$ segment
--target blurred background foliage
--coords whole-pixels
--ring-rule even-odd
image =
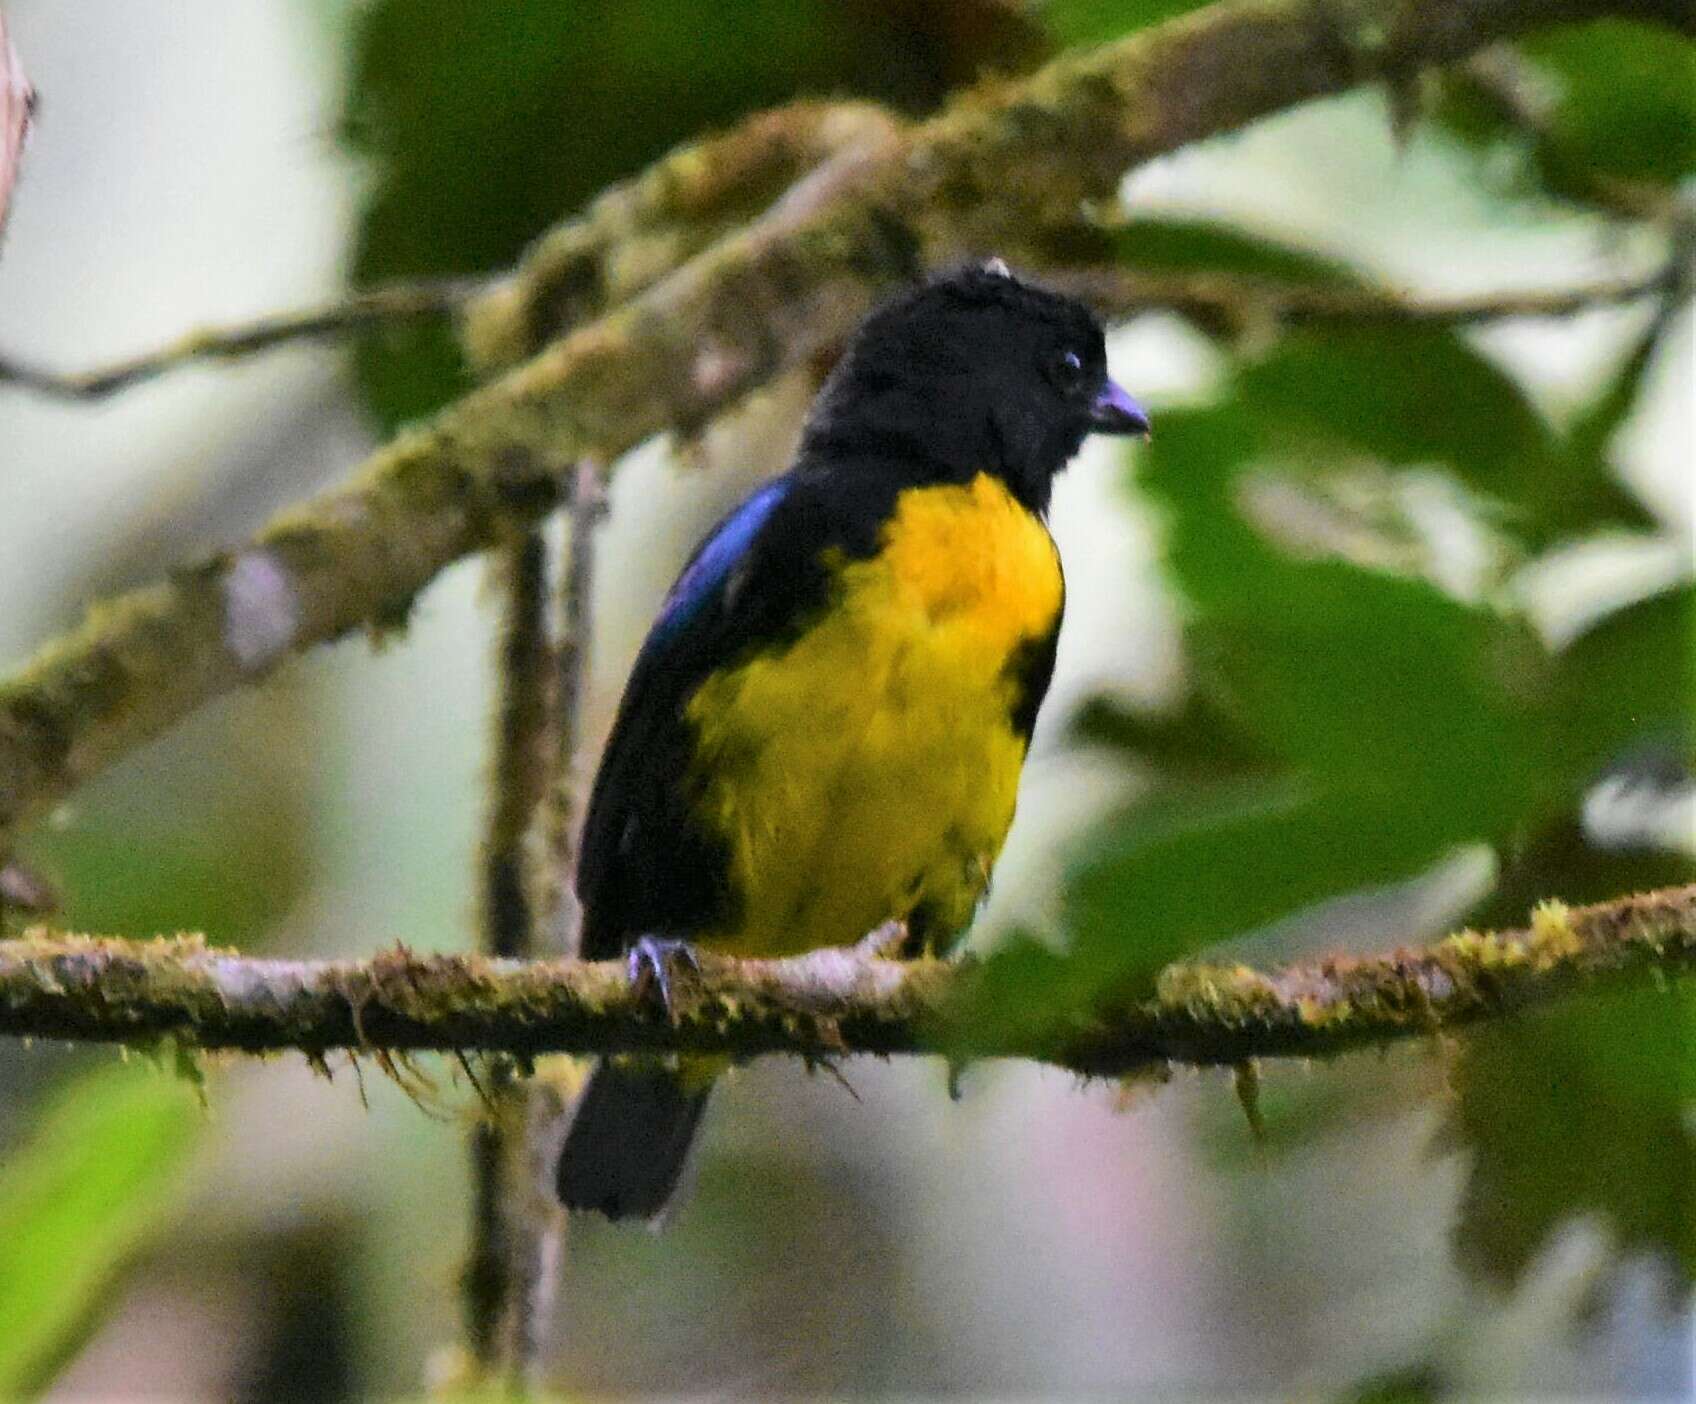
[[[1041,1025],[1143,987],[1164,961],[1208,949],[1265,959],[1421,937],[1456,923],[1515,924],[1544,896],[1583,901],[1693,878],[1690,310],[1683,288],[1660,303],[1504,327],[1221,328],[1147,316],[1114,338],[1115,367],[1158,405],[1152,445],[1085,456],[1056,499],[1073,609],[1014,837],[978,944],[993,951],[978,1019]],[[554,1377],[580,1391],[1231,1393],[1394,1400],[1528,1393],[1673,1394],[1691,1381],[1689,1284],[1696,1260],[1696,1052],[1689,990],[1639,989],[1507,1023],[1438,1050],[1265,1074],[1258,1148],[1213,1079],[1164,1088],[1127,1111],[1033,1068],[974,1070],[953,1110],[935,1068],[850,1067],[863,1106],[785,1066],[746,1073],[706,1145],[695,1203],[663,1240],[586,1227],[573,1235]],[[331,285],[502,268],[547,226],[680,141],[792,96],[861,95],[924,113],[962,84],[1192,9],[1171,0],[798,0],[268,6],[263,21],[138,4],[79,73],[66,20],[23,0],[7,10],[47,106],[0,270],[0,332],[83,365],[125,324],[143,344],[213,312],[202,287],[256,313]],[[435,1123],[378,1080],[366,1096],[277,1066],[213,1077],[209,1117],[176,1080],[93,1056],[0,1049],[0,1395],[55,1386],[66,1397],[134,1392],[329,1399],[410,1389],[428,1349],[451,1339],[466,1090],[443,1072]],[[1157,163],[1131,178],[1112,252],[1136,270],[1237,274],[1288,284],[1477,292],[1654,268],[1689,246],[1688,182],[1696,163],[1696,45],[1623,21],[1540,35],[1399,95],[1359,94]],[[489,626],[463,570],[432,592],[406,643],[373,660],[340,651],[211,711],[96,784],[27,847],[64,892],[67,923],[136,934],[189,927],[265,949],[351,954],[400,933],[413,946],[465,943]],[[361,340],[350,381],[302,356],[91,413],[0,402],[0,438],[21,450],[0,511],[1,653],[17,658],[95,593],[148,576],[345,470],[371,438],[444,403],[471,383],[449,333],[409,325]],[[688,544],[725,503],[783,462],[811,385],[803,374],[759,397],[683,456],[651,445],[620,470],[596,600],[595,726],[604,726],[644,622]],[[221,179],[177,159],[168,119],[136,150],[94,114],[171,109],[205,123],[216,45],[230,42],[277,93],[216,89],[231,111],[272,111],[279,176],[247,192],[252,126],[235,123]],[[77,304],[69,280],[117,250],[61,241],[104,150],[157,180],[110,216],[135,237],[130,298]],[[214,225],[198,255],[172,190],[253,204],[249,233]],[[157,53],[174,32],[177,68],[100,80],[102,52]],[[283,239],[275,213],[308,165],[313,229]],[[147,279],[182,239],[182,277],[148,311]],[[135,480],[104,479],[65,442],[132,461]],[[46,529],[74,545],[39,560]]]

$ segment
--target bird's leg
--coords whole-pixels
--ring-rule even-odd
[[[643,935],[632,944],[626,956],[628,977],[639,998],[651,986],[657,989],[661,1004],[668,1016],[672,1014],[671,968],[674,962],[681,963],[698,974],[700,969],[698,956],[690,943],[682,939]]]

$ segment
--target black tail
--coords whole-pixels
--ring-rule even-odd
[[[656,1064],[603,1062],[598,1065],[580,1101],[565,1140],[557,1169],[556,1186],[559,1199],[568,1209],[597,1211],[614,1220],[629,1217],[653,1219],[664,1210],[680,1179],[711,1087],[689,1088],[676,1071]]]

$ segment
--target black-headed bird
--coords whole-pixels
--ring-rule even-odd
[[[905,923],[909,950],[944,949],[969,926],[1011,823],[1026,748],[1053,670],[1065,596],[1061,561],[1046,525],[1052,481],[1091,433],[1147,433],[1144,410],[1108,376],[1102,327],[1080,303],[1015,277],[995,260],[938,278],[876,309],[859,329],[811,408],[793,468],[751,495],[707,536],[672,588],[633,667],[587,809],[577,876],[584,958],[628,957],[633,978],[658,978],[662,994],[677,943],[740,956],[777,957],[857,941],[891,922]],[[676,1187],[719,1063],[632,1058],[600,1062],[577,1108],[558,1163],[557,1190],[564,1205],[617,1217],[657,1218]]]

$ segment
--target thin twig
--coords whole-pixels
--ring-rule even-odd
[[[1462,298],[1410,298],[1382,288],[1327,289],[1224,274],[1170,275],[1106,266],[1077,268],[1062,265],[1052,270],[1049,281],[1089,301],[1106,317],[1120,319],[1153,310],[1175,311],[1209,325],[1234,328],[1271,321],[1289,324],[1341,324],[1466,325],[1498,319],[1566,317],[1593,308],[1636,300],[1665,290],[1673,279],[1669,274],[1603,280],[1574,287],[1502,291]],[[265,317],[249,323],[196,330],[156,350],[91,371],[55,373],[0,354],[0,384],[68,400],[97,400],[203,360],[233,360],[301,340],[324,340],[388,323],[451,316],[465,309],[490,286],[489,280],[457,280],[431,284],[402,284],[357,295],[338,305]]]
[[[497,697],[490,807],[481,856],[481,950],[494,957],[525,959],[535,954],[534,932],[537,916],[528,843],[545,786],[551,693],[547,628],[548,579],[546,541],[537,528],[495,555],[493,575],[505,606],[497,653]],[[467,1343],[481,1377],[490,1377],[501,1365],[510,1311],[520,1299],[514,1277],[517,1261],[528,1254],[520,1181],[524,1143],[524,1092],[503,1062],[492,1071],[488,1111],[471,1132],[472,1212],[471,1243],[460,1279]]]
[[[857,1053],[1026,1058],[1097,1076],[1131,1075],[1173,1064],[1234,1067],[1254,1058],[1324,1056],[1476,1024],[1627,976],[1681,977],[1696,970],[1696,885],[1636,895],[1576,910],[1545,903],[1526,930],[1454,935],[1432,945],[1365,957],[1338,957],[1263,971],[1240,965],[1177,964],[1165,970],[1149,998],[1070,1016],[1058,1027],[962,1027],[953,1016],[971,996],[981,967],[936,961],[894,962],[836,948],[781,962],[702,957],[698,977],[679,981],[669,1013],[631,986],[621,961],[506,961],[471,955],[415,955],[398,948],[364,962],[255,959],[211,948],[197,937],[145,942],[67,935],[43,929],[0,945],[0,1035],[145,1045],[169,1037],[182,1046],[248,1051],[477,1050],[529,1057],[545,1053],[681,1052],[749,1057],[777,1052],[819,1061]]]
[[[1683,267],[1666,267],[1651,274],[1607,279],[1566,287],[1506,290],[1465,297],[1413,297],[1392,290],[1367,286],[1321,287],[1223,275],[1147,275],[1130,268],[1108,266],[1056,271],[1051,281],[1091,304],[1112,321],[1156,310],[1177,312],[1209,328],[1233,332],[1270,326],[1436,325],[1463,326],[1499,320],[1570,317],[1593,309],[1676,294]]]
[[[576,955],[579,911],[570,885],[576,865],[576,843],[579,818],[579,777],[577,771],[589,647],[589,614],[594,576],[598,527],[607,510],[601,465],[587,458],[578,465],[566,521],[566,561],[560,584],[554,657],[556,713],[552,778],[544,809],[546,885],[545,931],[551,955]]]
[[[84,372],[54,372],[7,355],[0,355],[0,384],[68,400],[98,400],[197,361],[237,359],[293,342],[340,337],[375,326],[452,316],[489,285],[489,279],[459,278],[393,284],[357,293],[339,302],[304,310],[274,314],[237,325],[197,329],[151,351]]]
[[[593,583],[597,529],[606,507],[600,466],[587,458],[579,464],[571,491],[566,526],[566,559],[560,582],[553,664],[554,717],[551,779],[543,809],[545,879],[537,928],[538,946],[556,955],[574,956],[578,949],[580,911],[570,887],[575,868],[578,807],[577,762],[589,640],[589,609]],[[549,1190],[564,1101],[556,1085],[540,1078],[529,1086],[525,1115],[525,1168],[519,1192],[527,1195],[524,1236],[514,1253],[510,1340],[512,1388],[519,1393],[533,1392],[538,1384],[554,1313],[567,1225],[563,1211]]]

